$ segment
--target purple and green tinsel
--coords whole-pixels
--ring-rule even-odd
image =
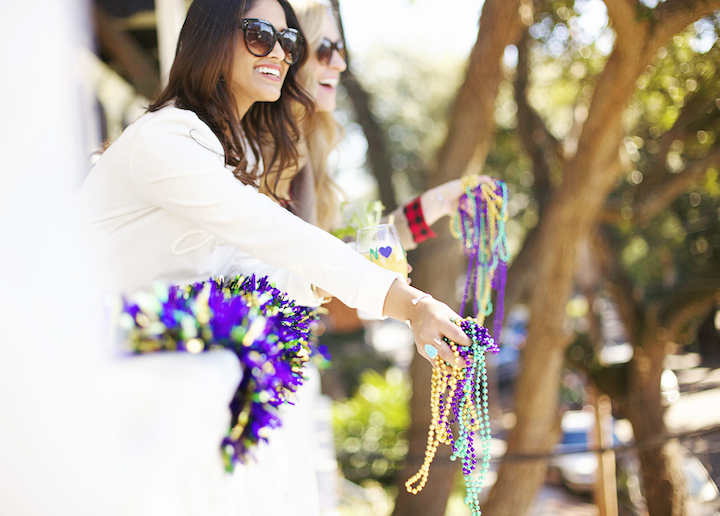
[[[310,308],[298,306],[264,277],[257,280],[254,275],[248,278],[239,276],[229,281],[219,278],[183,287],[156,288],[154,295],[139,292],[132,300],[124,300],[120,324],[132,352],[137,354],[164,351],[175,351],[196,353],[217,349],[227,349],[236,353],[242,367],[243,377],[230,405],[232,416],[230,430],[221,445],[227,471],[232,471],[236,462],[244,462],[249,458],[253,447],[260,441],[267,441],[269,430],[282,425],[277,411],[304,382],[304,366],[309,360],[324,361],[330,358],[324,346],[316,346],[312,338],[313,330],[318,319],[317,312]]]

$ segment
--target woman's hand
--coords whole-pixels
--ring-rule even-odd
[[[451,364],[455,363],[455,357],[448,344],[443,341],[443,336],[460,345],[467,346],[471,345],[471,340],[460,328],[451,321],[452,318],[460,318],[457,314],[445,304],[414,288],[401,281],[397,280],[392,285],[386,297],[383,314],[406,323],[411,327],[418,352],[434,366],[436,361],[428,355],[425,346],[429,346],[436,349],[439,353],[440,357]]]
[[[435,367],[436,363],[434,359],[435,353],[431,357],[428,353],[428,346],[437,350],[440,357],[450,364],[455,364],[455,357],[451,348],[441,337],[445,337],[459,345],[466,346],[471,345],[471,340],[451,319],[461,317],[445,304],[430,297],[420,299],[415,308],[415,312],[410,320],[410,324],[418,352]],[[463,359],[459,358],[461,367],[465,365]]]
[[[464,192],[462,187],[462,183],[460,179],[455,179],[440,185],[425,192],[421,197],[421,201],[424,217],[427,224],[431,225],[443,216],[451,215],[460,197]],[[480,182],[490,182],[494,179],[486,175],[479,176]]]

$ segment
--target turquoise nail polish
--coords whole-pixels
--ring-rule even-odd
[[[438,351],[434,346],[427,344],[424,347],[426,352],[431,359],[433,359],[438,355]]]

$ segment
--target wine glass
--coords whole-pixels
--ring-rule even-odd
[[[401,243],[396,227],[392,224],[381,224],[358,229],[356,236],[356,250],[366,258],[384,268],[402,274],[406,279],[408,276],[408,267],[406,255]]]

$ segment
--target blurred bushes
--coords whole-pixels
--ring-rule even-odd
[[[384,485],[389,485],[394,482],[396,475],[403,466],[408,450],[406,431],[410,424],[409,401],[411,393],[410,381],[398,368],[390,367],[384,376],[373,370],[366,370],[360,376],[360,384],[351,398],[334,403],[333,421],[339,464],[346,478],[359,483],[365,480],[375,480]]]

